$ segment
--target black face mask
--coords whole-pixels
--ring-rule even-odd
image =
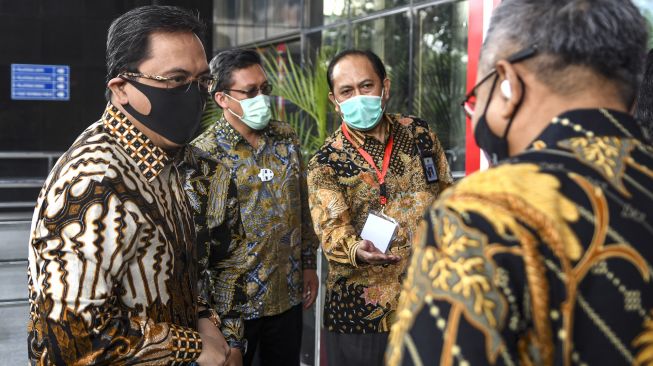
[[[507,136],[517,111],[521,105],[523,98],[523,93],[515,108],[515,112],[508,122],[506,128],[502,137],[498,136],[491,131],[486,118],[486,114],[493,95],[494,90],[499,76],[495,76],[494,80],[491,87],[487,103],[481,116],[480,116],[474,131],[474,135],[477,145],[483,150],[491,164],[492,165],[496,165],[502,160],[506,159],[509,155]],[[523,83],[520,78],[520,82],[523,90]]]
[[[205,106],[206,96],[198,90],[197,85],[184,85],[170,89],[159,88],[140,83],[133,80],[123,79],[130,83],[147,97],[151,105],[151,112],[147,115],[141,114],[128,103],[123,105],[124,109],[151,130],[165,138],[179,145],[186,145],[196,137],[200,129],[200,119]]]

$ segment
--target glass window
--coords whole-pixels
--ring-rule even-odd
[[[393,113],[410,113],[410,105],[409,80],[410,75],[409,54],[409,32],[405,31],[409,28],[409,11],[385,17],[368,21],[353,24],[352,35],[352,43],[355,48],[364,49],[369,49],[376,53],[384,62],[388,76],[391,81],[390,94],[391,98],[386,111]]]
[[[374,12],[387,9],[391,9],[395,7],[408,4],[410,0],[351,0],[351,17],[359,17],[367,15]]]
[[[635,5],[639,7],[641,12],[643,16],[647,18],[649,25],[649,48],[653,48],[653,3],[649,0],[634,0]]]
[[[238,6],[237,20],[238,24],[237,33],[237,43],[238,45],[255,42],[255,41],[264,40],[265,36],[266,12],[259,10],[264,8],[265,10],[266,0],[242,0],[237,2]]]
[[[323,4],[323,8],[324,24],[329,24],[347,19],[349,11],[349,4],[350,0],[324,0]]]
[[[268,15],[268,32],[267,37],[275,36],[299,30],[301,23],[301,0],[268,0],[268,5],[267,9]]]
[[[424,8],[417,11],[414,26],[414,69],[415,85],[413,105],[414,113],[430,122],[446,151],[452,171],[465,171],[465,115],[459,104],[465,96],[467,59],[467,28],[468,2],[456,2]]]

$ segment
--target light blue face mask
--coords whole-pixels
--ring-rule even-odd
[[[240,104],[244,114],[240,116],[228,108],[228,111],[238,118],[249,127],[255,130],[262,130],[267,126],[271,118],[271,104],[269,95],[260,94],[255,97],[242,100],[238,100],[226,93],[224,94]]]
[[[361,131],[367,131],[372,129],[380,122],[382,113],[383,113],[382,100],[384,90],[382,90],[381,96],[375,96],[359,95],[351,98],[341,103],[335,100],[339,107],[346,125],[353,129]]]

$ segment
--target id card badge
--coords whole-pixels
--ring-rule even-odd
[[[424,174],[427,183],[434,183],[438,181],[438,176],[433,156],[429,154],[423,154],[421,157],[421,161]]]
[[[361,233],[361,238],[372,242],[374,246],[384,253],[386,252],[391,242],[394,237],[398,227],[398,224],[396,220],[381,213],[370,212]]]

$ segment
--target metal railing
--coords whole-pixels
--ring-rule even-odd
[[[0,189],[13,189],[36,188],[40,188],[43,184],[47,175],[52,168],[57,158],[63,154],[63,152],[49,151],[40,152],[36,151],[13,151],[11,152],[0,152],[0,160],[8,160],[27,159],[31,160],[38,159],[47,159],[47,167],[42,178],[36,177],[0,177]],[[0,203],[0,209],[16,209],[33,207],[36,201],[6,201]]]

